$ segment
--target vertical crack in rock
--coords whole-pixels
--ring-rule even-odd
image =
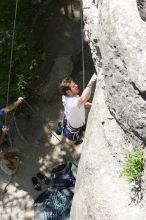
[[[141,19],[146,22],[146,0],[136,0],[137,4],[137,6]]]
[[[141,137],[137,131],[133,129],[131,129],[131,131],[125,127],[123,123],[119,122],[121,121],[116,117],[116,114],[113,114],[115,113],[113,112],[117,110],[113,109],[114,111],[113,111],[109,108],[110,113],[116,121],[117,123],[123,131],[125,134],[126,139],[130,141],[131,142],[133,142],[133,138],[136,138],[134,137],[138,138],[139,141],[140,139],[143,144],[146,144],[146,138]]]
[[[133,85],[134,90],[138,91],[139,94],[144,101],[146,101],[146,91],[141,92],[135,84],[134,82],[131,82],[132,87]]]

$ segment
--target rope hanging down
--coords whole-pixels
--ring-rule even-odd
[[[30,109],[32,112],[37,114],[39,119],[41,120],[41,117],[39,116],[37,111],[35,111],[33,107],[25,100],[24,100],[26,104]],[[52,135],[53,136],[57,139],[59,139],[57,140],[61,142],[60,138],[57,137],[49,127],[50,126],[47,126],[49,131]]]
[[[82,65],[83,79],[83,91],[85,87],[85,71],[84,56],[84,43],[83,36],[84,38],[83,33],[83,5],[82,0],[80,0],[80,12],[81,20],[80,18],[81,22],[81,41],[82,55]]]
[[[17,11],[18,5],[18,0],[16,0],[15,7],[15,12],[14,19],[13,28],[12,41],[11,46],[10,61],[9,67],[8,80],[7,95],[6,105],[8,105],[9,99],[10,84],[11,77],[12,63],[13,57],[14,43],[15,34],[16,24]],[[6,125],[7,117],[7,113],[5,116],[5,123]]]

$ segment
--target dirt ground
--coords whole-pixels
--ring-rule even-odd
[[[57,136],[55,132],[56,126],[58,121],[62,119],[63,111],[61,104],[61,96],[58,94],[56,94],[53,99],[48,105],[40,101],[38,106],[23,103],[24,108],[28,108],[28,115],[22,115],[21,113],[17,119],[17,131],[15,138],[13,149],[19,152],[21,160],[17,173],[13,177],[11,182],[7,189],[7,193],[5,195],[2,191],[9,179],[9,176],[5,174],[1,169],[0,172],[0,187],[1,191],[0,196],[1,196],[0,209],[0,216],[2,220],[15,219],[34,219],[34,215],[33,204],[35,198],[42,192],[47,189],[48,186],[42,183],[41,182],[42,190],[39,192],[34,189],[32,183],[31,178],[36,175],[38,171],[42,171],[46,176],[50,177],[50,172],[54,166],[65,162],[65,158],[76,163],[79,159],[81,151],[81,145],[75,146],[68,146],[62,136]],[[21,127],[19,126],[20,122],[21,118]],[[33,113],[31,107],[34,112]]]
[[[21,162],[16,173],[7,189],[8,190],[6,194],[3,193],[3,189],[9,180],[9,176],[7,175],[0,169],[0,219],[5,220],[34,220],[34,213],[33,204],[38,195],[48,188],[46,184],[41,183],[42,188],[41,192],[34,190],[31,179],[36,175],[38,171],[42,171],[48,178],[53,167],[68,160],[69,160],[77,165],[81,154],[82,145],[74,146],[70,146],[66,144],[64,138],[55,134],[55,130],[58,122],[63,118],[63,109],[61,101],[61,95],[57,92],[50,101],[49,103],[40,96],[36,97],[31,101],[27,97],[25,102],[21,105],[16,112],[16,133],[13,145],[13,150],[18,152],[20,154]],[[75,20],[73,21],[72,16],[65,12],[65,7],[60,5],[56,7],[56,3],[50,10],[48,10],[44,16],[45,20],[40,22],[45,22],[44,32],[40,34],[43,39],[41,44],[42,50],[47,55],[41,69],[42,73],[46,77],[41,77],[44,82],[48,73],[50,68],[56,57],[66,55],[72,56],[77,58],[80,54],[80,58],[72,73],[73,78],[79,83],[81,91],[83,87],[82,84],[83,78],[81,60],[80,22],[79,21],[79,9],[75,11],[76,5],[74,5],[74,16]],[[94,68],[89,48],[86,48],[85,61],[85,82],[87,83],[94,71]],[[70,0],[69,3],[68,10],[71,11]],[[76,166],[74,166],[74,174],[77,171]]]
[[[3,190],[9,180],[9,176],[7,175],[0,169],[0,218],[3,220],[10,220],[8,219],[17,220],[34,220],[34,212],[33,205],[34,201],[42,192],[46,190],[48,186],[42,183],[41,182],[42,190],[39,192],[34,189],[32,183],[32,177],[36,176],[37,172],[42,171],[46,176],[50,177],[50,172],[53,167],[66,161],[70,161],[74,163],[73,167],[73,171],[76,177],[77,169],[77,165],[80,157],[83,144],[70,146],[65,143],[65,138],[61,135],[56,135],[55,131],[57,124],[63,117],[63,107],[61,101],[61,95],[58,93],[56,93],[53,98],[50,102],[46,102],[42,97],[36,97],[33,101],[27,100],[20,106],[20,110],[24,110],[22,112],[16,111],[15,115],[17,116],[15,119],[16,123],[15,125],[16,129],[16,133],[14,137],[13,150],[19,153],[21,160],[17,173],[13,177],[11,182],[7,189],[7,193],[4,195]],[[74,72],[72,77],[77,81],[79,85],[80,91],[82,91],[82,74],[79,72],[77,76]],[[86,73],[86,84],[91,75],[91,72]],[[92,66],[91,68],[93,73]]]
[[[39,97],[32,100],[27,100],[20,106],[20,110],[24,110],[22,112],[16,111],[15,115],[17,116],[15,120],[16,122],[16,134],[14,138],[13,150],[19,153],[21,160],[17,173],[13,177],[11,182],[7,189],[8,190],[6,194],[3,193],[3,190],[9,180],[9,176],[7,175],[0,169],[0,218],[3,220],[10,220],[8,219],[17,220],[34,220],[34,212],[33,205],[34,201],[42,192],[46,190],[48,186],[42,183],[41,182],[42,190],[39,192],[34,189],[32,183],[32,177],[36,176],[37,172],[42,171],[46,176],[50,177],[50,172],[53,167],[66,161],[66,160],[70,161],[74,163],[73,171],[76,176],[77,170],[77,165],[80,157],[83,144],[70,146],[65,143],[65,138],[61,135],[56,135],[55,131],[57,124],[63,117],[63,109],[61,101],[61,95],[58,93],[56,93],[53,98],[50,102],[46,102],[43,97]],[[73,73],[73,77],[79,84],[80,89],[82,92],[82,75],[79,71],[77,76],[76,73]],[[86,75],[86,84],[91,75],[90,70]],[[93,73],[92,66],[91,68]]]

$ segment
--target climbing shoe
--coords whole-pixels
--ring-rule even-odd
[[[57,135],[61,135],[63,130],[62,123],[63,122],[59,122],[57,128],[55,132]]]
[[[76,141],[75,145],[79,145],[84,142],[83,141],[81,138],[80,140]]]
[[[43,174],[44,173],[39,172],[38,174],[37,172],[37,177],[45,184],[49,184],[50,181],[48,177]]]
[[[32,183],[35,190],[40,191],[41,190],[41,186],[36,177],[32,177]]]

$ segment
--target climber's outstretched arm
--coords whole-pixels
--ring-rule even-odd
[[[23,97],[19,97],[18,100],[9,105],[7,105],[4,109],[4,110],[6,113],[11,111],[17,107],[17,106],[23,102],[24,98]]]
[[[93,74],[89,82],[83,92],[80,98],[79,103],[79,107],[80,107],[86,104],[86,103],[90,97],[91,96],[92,88],[93,85],[97,78],[97,75],[95,74]]]

